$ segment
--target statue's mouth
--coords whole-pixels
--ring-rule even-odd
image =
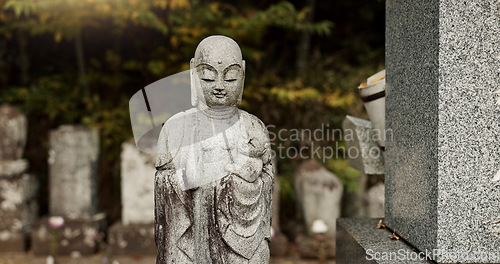
[[[214,92],[213,95],[217,98],[224,98],[226,95],[226,93],[220,93]]]

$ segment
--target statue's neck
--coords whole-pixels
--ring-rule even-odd
[[[207,117],[215,119],[228,119],[235,115],[237,113],[238,109],[237,107],[233,106],[227,106],[209,107],[205,104],[203,103],[199,103],[197,107],[199,111],[206,115]]]

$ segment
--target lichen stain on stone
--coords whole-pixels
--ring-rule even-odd
[[[51,165],[55,163],[55,159],[56,153],[54,149],[50,149],[49,152],[48,164],[49,163]]]
[[[21,220],[19,219],[14,219],[13,223],[11,227],[13,232],[19,231],[21,230],[23,226]]]
[[[69,239],[73,239],[77,237],[81,234],[81,231],[78,229],[72,230],[72,229],[68,227],[64,229],[63,234],[64,237]]]
[[[0,232],[0,241],[6,241],[10,239],[11,235],[11,233],[10,232],[5,230],[5,231]]]
[[[120,248],[122,248],[122,249],[127,247],[128,243],[123,237],[123,235],[124,234],[120,233],[118,234],[117,235],[117,243]]]
[[[67,239],[63,239],[60,244],[61,246],[65,247],[69,245],[69,241]]]
[[[0,205],[0,209],[7,211],[7,210],[11,211],[15,210],[21,205],[22,201],[22,192],[18,189],[16,185],[5,181],[0,181],[0,190],[2,190],[1,195],[2,201]]]
[[[84,233],[84,244],[92,248],[95,246],[95,238],[97,234],[97,230],[94,228],[85,227],[83,231]]]

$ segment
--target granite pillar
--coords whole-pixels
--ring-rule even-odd
[[[392,140],[387,142],[385,159],[386,177],[386,225],[393,229],[404,239],[421,251],[439,249],[442,253],[435,258],[438,263],[498,263],[500,259],[500,213],[500,183],[491,181],[500,167],[500,150],[499,107],[495,105],[494,91],[500,87],[499,69],[500,39],[500,2],[493,0],[473,0],[469,1],[447,0],[420,0],[416,1],[388,0],[386,4],[386,128],[392,130]],[[489,252],[497,252],[493,257]]]

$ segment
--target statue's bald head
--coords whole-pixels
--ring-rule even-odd
[[[242,62],[242,54],[239,45],[232,39],[228,37],[219,35],[210,36],[202,40],[198,45],[196,49],[194,58],[195,62],[195,66],[205,63],[214,66],[221,63],[224,68],[232,64],[236,64],[241,66]]]
[[[197,105],[199,100],[203,100],[209,107],[218,106],[235,106],[240,105],[243,91],[245,72],[245,62],[242,58],[242,54],[238,44],[235,41],[228,37],[218,35],[208,37],[202,40],[196,48],[195,55],[190,64],[191,70],[192,86],[192,102],[193,106]]]

